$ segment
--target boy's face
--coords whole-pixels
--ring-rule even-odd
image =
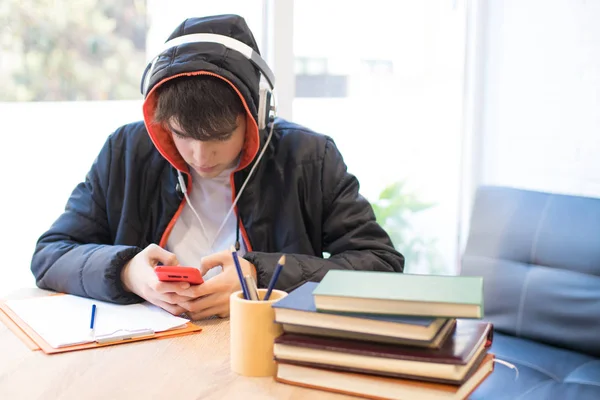
[[[246,117],[242,114],[237,117],[237,127],[230,133],[225,133],[220,140],[202,141],[188,137],[185,132],[182,132],[179,125],[176,120],[170,119],[169,125],[175,145],[182,157],[190,167],[194,169],[201,177],[208,178],[213,178],[217,176],[225,170],[235,165],[242,150],[244,144],[246,128]]]

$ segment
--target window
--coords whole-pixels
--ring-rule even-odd
[[[456,244],[461,130],[464,15],[463,2],[410,0],[399,2],[376,0],[366,3],[343,3],[331,0],[305,0],[293,2],[294,37],[277,36],[270,23],[289,3],[266,0],[169,0],[144,0],[38,1],[34,7],[17,0],[3,0],[0,10],[0,113],[3,118],[4,143],[0,148],[0,168],[4,191],[4,207],[0,209],[0,250],[5,254],[17,254],[16,261],[2,264],[0,271],[9,272],[10,279],[0,279],[0,295],[12,289],[34,284],[28,265],[37,240],[62,211],[73,188],[82,180],[108,135],[122,124],[142,119],[142,97],[139,90],[141,76],[148,61],[180,22],[191,16],[231,13],[242,15],[252,29],[264,57],[272,63],[271,45],[275,38],[287,38],[273,47],[273,52],[294,47],[294,53],[274,67],[279,82],[295,82],[296,91],[293,100],[280,92],[281,108],[293,111],[293,120],[333,137],[344,155],[350,171],[359,177],[363,194],[373,202],[381,223],[391,233],[395,244],[407,257],[407,271],[453,273],[458,253]]]
[[[142,97],[140,93],[140,80],[150,55],[165,41],[173,29],[187,17],[231,13],[244,16],[260,46],[262,40],[263,0],[212,1],[204,0],[139,0],[39,1],[33,6],[18,0],[4,0],[0,6],[0,111],[3,121],[3,144],[0,148],[0,170],[3,186],[3,206],[0,210],[0,252],[12,255],[0,268],[5,278],[0,280],[0,296],[17,288],[35,284],[28,265],[38,237],[47,230],[64,209],[68,197],[77,184],[82,181],[108,135],[121,125],[142,119]]]
[[[126,0],[71,2],[41,1],[36,3],[35,7],[19,0],[5,0],[0,8],[0,41],[2,56],[0,75],[4,83],[0,101],[84,101],[136,99],[139,92],[139,70],[144,66],[147,23],[147,9],[144,1]]]
[[[361,73],[368,75],[385,77],[386,76],[393,75],[393,60],[360,60],[361,64]]]
[[[296,64],[295,77],[295,97],[346,97],[347,93],[347,75],[342,75],[330,74],[328,67],[328,60],[325,58],[316,58],[300,57],[295,60]]]
[[[304,0],[294,2],[294,49],[296,61],[296,94],[293,104],[294,121],[333,137],[344,156],[350,172],[359,178],[363,194],[374,204],[379,220],[391,235],[395,245],[407,258],[407,271],[418,273],[456,273],[458,254],[457,237],[461,149],[461,130],[465,12],[462,2],[438,1],[411,1],[393,2],[378,0],[360,3],[342,3],[332,0]],[[330,76],[344,76],[344,93],[331,92],[324,79]],[[319,61],[320,75],[309,75],[308,60]]]

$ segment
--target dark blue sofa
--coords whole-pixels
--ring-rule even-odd
[[[496,363],[494,372],[472,395],[472,399],[484,399],[579,400],[600,399],[600,199],[553,194],[502,187],[485,186],[478,189],[474,204],[468,241],[462,260],[461,275],[484,276],[485,319],[495,324],[495,335],[491,351],[500,359],[512,363],[518,368],[519,374],[515,381],[515,371]]]

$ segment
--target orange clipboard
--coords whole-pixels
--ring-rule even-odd
[[[167,338],[181,336],[201,332],[202,328],[189,321],[184,327],[156,333],[151,336],[134,337],[134,338],[117,341],[113,341],[106,343],[101,343],[94,342],[56,348],[52,347],[3,302],[0,302],[0,320],[32,351],[40,350],[47,354],[53,354],[116,345],[146,340]]]

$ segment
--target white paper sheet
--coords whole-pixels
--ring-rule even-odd
[[[120,305],[69,295],[56,295],[27,299],[6,301],[6,305],[13,311],[51,346],[56,348],[85,343],[93,342],[94,338],[90,332],[90,326],[92,305],[96,303],[95,332],[95,337],[109,335],[120,336],[125,331],[132,331],[151,330],[155,332],[159,332],[177,328],[186,324],[188,320],[184,318],[174,316],[162,309],[147,302],[139,304],[125,305]]]

